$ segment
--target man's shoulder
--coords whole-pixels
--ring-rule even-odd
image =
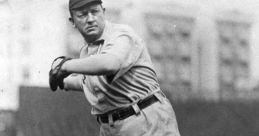
[[[112,40],[115,39],[120,36],[128,36],[134,39],[140,39],[139,35],[136,32],[132,27],[126,24],[112,23],[110,21],[108,26],[109,26],[108,28],[110,29],[106,32],[108,32],[108,36],[106,36],[110,38],[107,38]]]
[[[113,31],[116,32],[132,33],[135,33],[133,28],[131,26],[124,24],[115,23],[111,23],[112,25]]]

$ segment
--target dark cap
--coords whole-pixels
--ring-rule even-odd
[[[91,3],[100,3],[101,5],[102,1],[100,0],[69,0],[69,10],[71,10],[76,9]]]

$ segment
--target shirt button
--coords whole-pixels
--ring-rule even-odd
[[[100,89],[97,87],[92,88],[95,90],[93,91],[98,91]]]

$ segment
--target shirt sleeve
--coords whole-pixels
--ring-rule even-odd
[[[142,44],[139,44],[140,40],[135,36],[134,35],[127,32],[117,33],[107,44],[106,42],[104,49],[102,49],[101,54],[109,54],[115,56],[120,62],[120,67],[118,71],[114,76],[113,81],[117,79],[124,74],[131,68],[135,65],[139,58],[143,50],[143,48]]]
[[[65,90],[76,90],[83,91],[82,83],[83,75],[81,74],[71,74],[71,75],[64,79],[65,86]]]

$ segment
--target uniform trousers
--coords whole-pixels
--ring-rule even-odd
[[[100,136],[180,136],[174,110],[168,99],[161,95],[158,95],[160,101],[158,101],[149,106],[144,109],[141,110],[139,114],[136,114],[129,117],[123,120],[118,120],[112,123],[112,124],[100,122]]]

